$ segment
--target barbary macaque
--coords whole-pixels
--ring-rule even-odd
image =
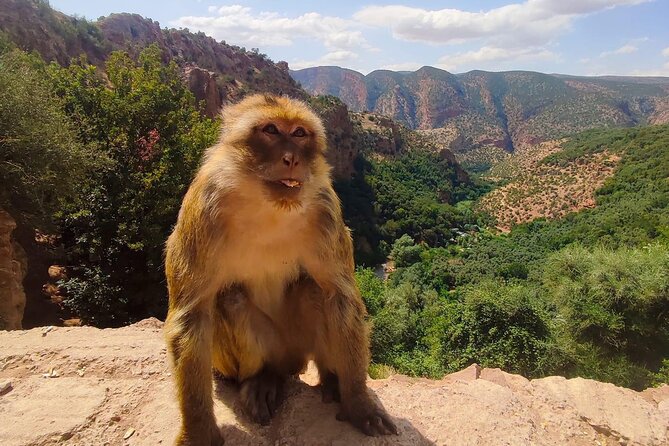
[[[169,293],[169,311],[165,330],[173,363],[182,423],[176,445],[206,446],[223,444],[213,411],[212,370],[239,383],[241,401],[246,413],[257,423],[268,424],[279,404],[282,385],[287,378],[302,371],[312,359],[319,371],[323,401],[340,401],[339,420],[347,420],[368,435],[397,434],[397,428],[383,408],[374,403],[366,387],[369,347],[364,305],[356,285],[350,232],[343,222],[340,203],[332,187],[329,164],[325,161],[326,137],[321,119],[302,101],[277,96],[254,95],[223,110],[223,130],[219,143],[208,149],[203,162],[184,199],[174,231],[166,243],[166,271]]]

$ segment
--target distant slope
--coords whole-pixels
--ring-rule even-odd
[[[669,78],[601,77],[585,77],[543,74],[535,72],[516,71],[495,73],[482,71],[473,71],[457,75],[432,67],[424,67],[414,72],[374,71],[365,76],[356,72],[335,67],[315,67],[290,72],[292,76],[311,94],[336,94],[355,111],[366,110],[389,116],[417,129],[446,129],[438,135],[443,144],[448,144],[460,155],[472,150],[486,149],[511,152],[516,148],[554,139],[594,127],[616,127],[669,122]]]
[[[510,230],[514,225],[531,221],[540,218],[554,219],[563,217],[569,213],[596,206],[595,193],[613,173],[615,168],[620,160],[620,156],[606,151],[585,155],[559,164],[541,162],[546,156],[561,151],[564,141],[549,141],[528,149],[521,149],[512,157],[495,165],[490,172],[492,179],[508,180],[507,184],[495,189],[480,200],[479,209],[495,217],[497,227],[504,231]]]

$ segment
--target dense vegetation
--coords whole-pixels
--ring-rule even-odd
[[[0,170],[3,180],[0,189],[0,205],[30,224],[54,230],[61,234],[69,268],[69,279],[63,284],[67,294],[65,303],[88,323],[105,326],[117,326],[149,316],[165,316],[166,292],[162,262],[164,242],[176,218],[182,196],[190,182],[204,150],[217,139],[218,123],[201,116],[193,96],[182,81],[179,69],[175,63],[164,64],[158,47],[147,47],[135,61],[123,52],[112,53],[103,71],[81,59],[64,68],[56,64],[47,65],[34,55],[29,55],[5,45],[5,52],[0,57],[0,147],[2,151]]]
[[[183,196],[199,163],[203,150],[214,143],[217,137],[218,125],[198,113],[194,98],[183,83],[176,63],[163,65],[158,47],[152,46],[144,50],[136,62],[123,52],[112,53],[106,64],[106,80],[102,75],[101,70],[82,61],[63,68],[54,64],[49,71],[54,90],[64,102],[66,112],[76,122],[77,138],[91,149],[105,154],[112,162],[108,168],[96,171],[91,186],[82,190],[82,200],[66,207],[60,224],[73,275],[65,284],[68,295],[67,304],[89,322],[104,325],[118,325],[152,315],[163,316],[166,308],[166,294],[162,264],[164,242],[175,220]]]
[[[465,234],[443,249],[402,237],[395,243],[392,254],[398,268],[384,284],[367,269],[357,273],[375,327],[371,345],[374,361],[411,374],[438,376],[474,362],[536,377],[551,373],[585,376],[638,388],[665,377],[669,346],[669,170],[669,125],[621,130],[588,132],[573,139],[564,151],[545,159],[548,164],[606,148],[623,156],[615,175],[597,192],[597,207],[557,220],[536,222],[515,227],[508,236],[482,232]]]
[[[475,215],[471,208],[471,200],[486,190],[483,185],[467,180],[459,180],[452,164],[435,153],[424,150],[408,150],[397,157],[377,160],[367,150],[355,160],[356,174],[351,182],[340,181],[335,186],[343,203],[345,219],[352,229],[356,247],[356,259],[359,264],[375,264],[383,262],[389,253],[390,245],[403,234],[411,234],[417,241],[434,247],[445,246],[462,231],[467,231],[479,224],[482,217]]]
[[[17,50],[4,43],[4,53],[0,55],[0,163],[0,208],[5,208],[22,223],[47,227],[52,221],[51,217],[66,201],[76,196],[88,173],[96,166],[104,163],[104,159],[84,149],[84,145],[75,136],[73,124],[63,110],[63,105],[53,93],[46,79],[46,66],[40,59]]]

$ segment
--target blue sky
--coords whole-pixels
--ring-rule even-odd
[[[337,65],[367,73],[375,69],[414,70],[426,64],[458,73],[476,69],[499,71],[517,69],[581,75],[669,75],[669,0],[545,0],[487,1],[469,0],[447,1],[408,1],[393,3],[367,3],[356,1],[305,2],[260,0],[247,2],[203,0],[124,1],[51,0],[52,6],[66,13],[93,19],[115,12],[134,12],[158,21],[162,27],[186,27],[193,31],[202,31],[218,40],[248,48],[257,48],[275,61],[286,60],[293,69],[322,65]]]

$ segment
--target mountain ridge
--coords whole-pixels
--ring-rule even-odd
[[[375,70],[366,75],[351,70],[334,67],[313,67],[289,72],[294,79],[311,94],[331,94],[337,96],[354,111],[368,111],[388,116],[414,129],[425,131],[445,129],[440,139],[464,160],[470,151],[483,151],[487,157],[492,153],[512,152],[517,148],[555,139],[596,127],[627,127],[642,124],[658,124],[669,122],[669,78],[653,77],[591,77],[548,74],[523,70],[496,72],[477,70],[456,74],[433,67],[426,66],[412,72],[395,72],[387,70]],[[481,160],[483,155],[473,157]]]

